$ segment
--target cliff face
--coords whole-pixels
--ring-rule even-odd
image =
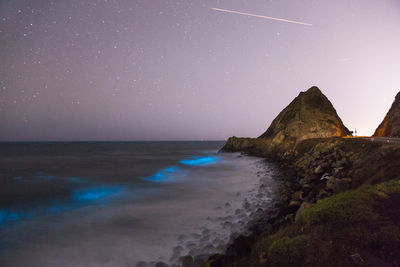
[[[305,92],[302,92],[284,109],[280,113],[274,120],[266,132],[256,139],[230,137],[221,151],[242,151],[247,152],[252,150],[253,154],[264,155],[274,151],[286,151],[294,148],[297,144],[303,140],[313,138],[339,137],[350,134],[349,130],[344,126],[342,121],[337,114],[335,109],[326,96],[316,87],[312,87]]]
[[[396,96],[394,101],[390,109],[382,122],[378,127],[375,132],[373,136],[394,137],[400,137],[400,91]]]
[[[349,130],[344,126],[342,121],[337,114],[336,110],[326,96],[316,87],[312,87],[305,92],[301,92],[274,120],[266,132],[262,134],[259,138],[269,139],[272,145],[282,145],[286,148],[292,147],[303,140],[313,138],[338,137],[350,134]]]

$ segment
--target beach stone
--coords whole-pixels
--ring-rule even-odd
[[[187,255],[181,258],[181,266],[184,267],[192,267],[194,262],[193,257],[191,255]]]
[[[209,256],[209,255],[204,254],[202,255],[196,255],[194,258],[193,265],[196,266],[200,266],[205,262],[208,260]]]
[[[328,177],[331,177],[330,173],[325,173],[321,176],[320,180],[325,180],[326,178],[326,180],[330,178]]]
[[[336,161],[338,162],[333,163],[332,165],[334,168],[343,167],[348,165],[348,162],[346,158],[341,158],[343,159]]]
[[[319,151],[315,151],[312,155],[313,158],[316,159],[320,158],[321,154]]]
[[[315,168],[314,173],[318,175],[319,174],[321,174],[323,170],[321,165],[319,165],[319,166]]]
[[[288,206],[290,208],[292,208],[295,207],[293,208],[300,207],[300,205],[301,205],[299,201],[294,200],[290,201],[290,202]]]
[[[303,190],[308,191],[312,189],[312,186],[309,184],[302,184],[302,188]]]
[[[163,262],[159,262],[155,264],[154,267],[171,267],[169,265]]]
[[[299,184],[303,186],[305,184],[307,184],[311,182],[311,179],[309,177],[305,177],[305,178],[300,179]]]
[[[321,166],[323,169],[327,169],[331,166],[332,162],[331,160],[328,162],[323,162],[321,165]]]
[[[341,172],[344,168],[345,167],[336,167],[335,169],[334,167],[332,174],[336,177],[338,177]]]
[[[303,198],[303,193],[305,192],[301,191],[295,191],[297,192],[293,193],[292,198],[294,200],[302,200]]]

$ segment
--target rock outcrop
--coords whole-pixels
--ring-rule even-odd
[[[378,127],[375,132],[373,136],[384,137],[400,137],[400,91],[396,96],[394,101],[390,109],[382,122]]]
[[[243,152],[257,156],[268,156],[271,147],[267,140],[259,138],[245,138],[237,137],[233,136],[233,137],[228,138],[227,142],[221,150],[221,151],[226,152],[239,152],[237,151]]]
[[[285,108],[279,114],[273,121],[268,130],[259,137],[254,139],[248,138],[241,138],[233,137],[229,138],[226,144],[221,151],[242,151],[246,152],[252,149],[252,154],[264,155],[271,152],[282,152],[290,150],[303,140],[307,139],[316,138],[338,137],[349,135],[350,131],[344,126],[334,107],[328,99],[316,86],[309,88],[306,92],[302,92]]]
[[[400,201],[400,147],[396,144],[381,142],[374,142],[359,138],[315,138],[301,141],[294,150],[278,157],[276,162],[282,171],[280,193],[281,205],[278,205],[279,211],[273,215],[265,214],[257,226],[260,232],[254,232],[248,237],[235,240],[226,253],[211,256],[204,266],[330,266],[397,266],[400,253],[400,215],[399,211]],[[261,138],[252,139],[234,138],[233,145],[246,145],[248,149],[256,145]],[[252,149],[249,155],[254,155]]]
[[[336,138],[349,134],[329,100],[315,86],[301,93],[277,117],[265,133],[258,138],[244,138],[230,137],[223,151],[242,151],[255,156],[274,157],[282,172],[279,211],[273,215],[265,214],[257,224],[258,231],[254,231],[250,236],[235,240],[226,253],[211,256],[204,266],[353,266],[391,266],[398,265],[400,252],[400,176],[400,147],[396,144],[380,142],[359,138]],[[375,134],[379,136],[400,136],[400,92],[389,112]]]
[[[273,146],[283,146],[287,148],[293,147],[303,140],[313,138],[320,138],[345,136],[350,134],[349,130],[345,127],[332,104],[328,99],[316,86],[309,88],[306,92],[301,92],[273,121],[268,130],[259,137],[269,140]]]

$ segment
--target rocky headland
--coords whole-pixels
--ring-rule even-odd
[[[374,136],[383,137],[381,136],[388,137],[400,137],[400,91],[396,96],[394,101],[392,105],[381,124],[379,125],[374,134]]]
[[[383,142],[374,142],[370,139],[352,138],[342,138],[349,134],[331,103],[318,88],[312,87],[308,91],[300,93],[276,118],[266,132],[258,138],[243,138],[231,137],[221,151],[226,152],[241,152],[251,155],[259,156],[278,163],[282,172],[282,184],[280,190],[281,201],[276,213],[267,213],[254,224],[251,235],[238,237],[225,253],[212,256],[202,266],[395,266],[400,264],[400,145]],[[396,120],[388,120],[386,128],[395,129],[400,127]]]
[[[320,90],[318,87],[313,86],[305,92],[301,92],[289,105],[282,110],[269,127],[259,138],[239,138],[233,137],[229,138],[226,144],[221,150],[226,152],[245,151],[251,150],[252,154],[256,154],[262,156],[274,155],[280,152],[290,152],[303,140],[314,138],[340,137],[349,135],[350,131],[345,127],[332,104],[324,94]]]

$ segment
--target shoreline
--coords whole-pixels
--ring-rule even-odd
[[[242,236],[236,239],[225,254],[217,254],[210,257],[202,266],[251,266],[275,266],[278,261],[280,266],[306,265],[311,262],[333,266],[331,262],[326,262],[324,257],[319,259],[309,255],[309,251],[317,249],[312,247],[312,243],[316,241],[309,237],[309,232],[293,235],[293,228],[303,229],[307,225],[304,218],[322,205],[329,203],[341,206],[338,198],[370,190],[378,186],[386,187],[388,183],[396,183],[391,185],[396,190],[387,193],[389,200],[397,194],[397,184],[399,176],[397,172],[400,166],[400,146],[394,144],[378,143],[360,139],[330,138],[309,139],[301,142],[291,151],[265,151],[263,139],[235,138],[234,142],[229,141],[221,151],[228,152],[241,151],[248,155],[265,158],[276,164],[281,172],[282,184],[280,190],[281,204],[275,217],[261,218],[258,222],[259,227],[253,230],[250,236]],[[362,242],[352,246],[353,253],[349,250],[336,264],[356,265],[360,262],[368,261],[383,264],[392,264],[378,255],[368,255]],[[283,255],[274,258],[274,245],[278,241],[286,240],[290,247],[292,239],[300,237],[294,240],[305,248],[295,262],[288,261]],[[394,248],[383,253],[400,253],[400,229],[395,228],[399,231],[399,240],[378,240],[375,245],[383,243],[395,244]],[[329,229],[335,232],[331,225],[319,222],[311,227]],[[349,240],[337,240],[333,239],[336,245],[347,244]],[[393,229],[398,226],[396,221],[392,221],[387,227]],[[267,245],[260,245],[266,239],[271,239]],[[378,235],[385,230],[377,229]],[[334,207],[328,207],[327,212],[334,209]],[[346,210],[346,202],[341,210]],[[332,252],[323,253],[333,256]],[[324,241],[318,245],[325,246]],[[377,204],[371,200],[371,205]],[[359,228],[364,229],[362,223]],[[336,224],[341,224],[340,219]]]

